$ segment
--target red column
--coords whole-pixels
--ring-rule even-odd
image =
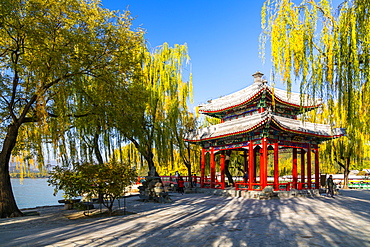
[[[278,164],[279,154],[278,141],[275,141],[274,146],[274,190],[277,191],[279,190],[279,162]]]
[[[260,166],[259,173],[259,183],[262,188],[262,183],[263,167],[263,150],[262,146],[259,150],[258,154],[259,156],[259,168]],[[262,144],[262,138],[261,140],[261,146]],[[257,163],[256,166],[257,168]],[[256,173],[257,174],[257,170]],[[257,175],[255,176],[257,177]]]
[[[267,185],[267,167],[268,155],[267,142],[267,138],[265,137],[263,138],[262,139],[262,152],[260,166],[260,176],[261,186],[263,190]]]
[[[305,183],[305,156],[304,158],[305,154],[305,151],[302,147],[301,152],[301,183]]]
[[[249,144],[249,177],[249,190],[253,189],[253,187],[252,183],[254,182],[255,178],[255,159],[254,154],[253,141],[250,141]]]
[[[260,152],[261,148],[258,146],[257,145],[254,149],[254,178],[253,182],[256,183],[257,181],[257,157],[260,157],[261,156]]]
[[[203,188],[204,188],[204,183],[205,167],[205,150],[206,149],[202,148],[201,157],[201,172],[200,183],[201,183],[200,187]]]
[[[293,182],[293,188],[296,189],[297,189],[297,182],[298,178],[297,167],[297,149],[295,148],[293,148],[293,166],[292,170]]]
[[[245,178],[244,174],[248,172],[248,168],[247,157],[247,153],[245,150],[243,153],[244,161],[244,165],[243,169],[244,167],[243,171],[244,169],[243,179],[244,183],[248,182],[247,181],[246,176]]]
[[[315,189],[319,189],[320,188],[319,185],[320,185],[319,181],[320,177],[319,170],[319,150],[317,145],[316,144],[315,151]]]
[[[220,163],[221,179],[221,189],[225,189],[225,158],[224,151],[222,151],[220,159]]]
[[[311,189],[312,189],[311,180],[312,182],[311,173],[312,175],[311,168],[311,145],[309,144],[308,143],[307,159],[307,180],[308,188]]]
[[[211,184],[210,188],[214,188],[215,186],[214,181],[215,183],[215,162],[214,147],[211,147],[211,151],[210,164],[210,172]]]

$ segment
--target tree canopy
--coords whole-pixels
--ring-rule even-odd
[[[186,45],[177,45],[170,47],[165,43],[153,51],[149,50],[143,53],[142,72],[139,76],[134,78],[135,83],[142,85],[145,89],[146,95],[143,101],[137,103],[143,106],[141,110],[132,120],[137,126],[130,131],[121,131],[125,136],[129,140],[133,143],[147,162],[152,177],[157,174],[155,165],[153,159],[154,158],[153,149],[156,149],[158,163],[168,164],[173,157],[174,143],[173,134],[178,125],[179,120],[185,114],[187,114],[187,105],[192,93],[192,80],[191,73],[187,74],[184,71],[189,62],[189,58]],[[117,126],[124,126],[121,123]]]
[[[0,217],[18,216],[22,215],[15,202],[11,187],[9,173],[9,164],[11,157],[19,163],[38,164],[41,168],[46,158],[44,154],[53,153],[64,166],[60,169],[71,169],[78,164],[89,164],[99,166],[122,163],[126,160],[125,151],[120,149],[130,141],[146,160],[150,170],[156,173],[153,158],[155,153],[158,164],[167,164],[174,156],[174,128],[178,127],[187,112],[187,104],[191,96],[192,89],[191,74],[187,69],[189,58],[186,45],[177,45],[171,47],[166,43],[153,50],[146,46],[142,29],[133,30],[131,24],[132,19],[129,12],[121,13],[104,9],[99,0],[30,0],[20,1],[11,0],[0,3],[0,85],[1,97],[0,114],[2,118],[0,125]],[[137,165],[129,160],[128,165]]]
[[[262,11],[262,21],[263,33],[261,37],[262,49],[268,39],[270,40],[271,48],[271,57],[273,68],[273,79],[279,78],[287,84],[289,89],[294,80],[300,81],[301,92],[311,93],[327,100],[331,99],[338,102],[339,110],[345,112],[348,120],[353,119],[357,122],[368,123],[367,114],[357,114],[358,110],[369,104],[369,97],[367,93],[369,89],[368,81],[370,70],[370,35],[368,31],[369,25],[369,7],[366,1],[344,1],[335,11],[328,1],[303,1],[298,6],[289,0],[265,1]]]
[[[294,81],[299,81],[301,93],[306,93],[323,98],[324,102],[328,107],[330,117],[326,119],[330,124],[335,125],[340,122],[347,130],[347,137],[332,142],[343,144],[341,149],[336,145],[326,145],[342,153],[338,155],[342,157],[344,153],[352,153],[349,159],[353,161],[358,159],[355,155],[361,155],[363,146],[368,144],[369,116],[367,112],[370,101],[369,91],[370,87],[369,81],[370,67],[370,35],[368,31],[370,27],[370,7],[367,1],[355,0],[343,1],[335,10],[331,5],[331,1],[326,0],[316,1],[312,0],[302,1],[299,5],[289,0],[267,0],[264,4],[262,11],[262,24],[263,32],[261,36],[262,50],[268,40],[271,45],[271,59],[273,67],[273,80],[280,80],[286,83],[289,90]],[[347,151],[344,150],[343,145],[348,147]],[[327,152],[334,152],[330,149],[326,149]],[[349,168],[349,163],[346,167],[347,173]]]
[[[143,36],[141,31],[131,31],[131,18],[128,13],[121,14],[102,8],[99,0],[65,0],[61,1],[29,0],[21,1],[9,0],[0,2],[0,89],[1,93],[0,104],[1,121],[0,126],[0,217],[17,216],[21,214],[16,205],[11,188],[9,174],[9,163],[11,155],[16,155],[28,150],[34,155],[38,155],[38,162],[43,163],[43,143],[51,143],[54,148],[61,147],[60,152],[68,153],[73,157],[77,157],[77,147],[72,141],[76,132],[70,132],[67,139],[64,132],[75,125],[73,119],[94,114],[99,117],[92,121],[99,122],[104,116],[96,114],[106,106],[102,103],[108,96],[108,92],[113,92],[118,87],[122,88],[138,66],[143,45]],[[103,131],[105,126],[101,124]]]

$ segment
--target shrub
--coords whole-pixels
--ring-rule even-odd
[[[75,164],[71,167],[60,166],[56,166],[51,173],[51,176],[48,181],[49,185],[54,186],[54,195],[56,195],[59,190],[63,190],[66,199],[71,199],[82,195],[89,199],[101,195],[103,204],[111,214],[114,201],[125,194],[125,188],[133,183],[137,177],[136,172],[129,166],[122,163],[114,162],[109,162],[102,164],[91,164],[87,163],[79,164]]]

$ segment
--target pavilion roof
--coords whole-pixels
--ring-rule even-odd
[[[199,111],[206,114],[211,113],[222,112],[247,103],[253,100],[265,91],[274,97],[275,100],[283,104],[298,108],[302,107],[305,108],[316,108],[322,104],[321,99],[314,99],[309,96],[310,95],[291,92],[289,93],[285,90],[278,89],[270,86],[264,81],[260,78],[255,78],[255,82],[251,85],[241,90],[225,96],[209,101],[209,103],[203,104],[199,106]]]
[[[247,116],[222,123],[190,132],[184,137],[185,141],[194,142],[199,142],[208,141],[251,132],[268,123],[273,123],[283,132],[287,132],[294,133],[298,135],[309,136],[315,137],[319,139],[330,139],[345,135],[345,129],[332,129],[330,125],[312,123],[283,117],[275,115],[271,112],[267,111],[267,112],[255,114],[251,116]]]

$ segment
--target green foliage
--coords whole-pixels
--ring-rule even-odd
[[[176,166],[172,165],[170,170],[167,169],[166,174],[172,174],[177,171],[182,175],[190,176],[195,173],[196,173],[200,166],[196,166],[200,161],[200,157],[201,147],[184,141],[183,136],[184,138],[185,134],[197,128],[198,124],[197,118],[192,112],[183,111],[179,118],[178,117],[178,122],[173,122],[174,126],[172,128],[173,132],[172,133],[176,150],[174,150],[174,159]],[[184,165],[179,165],[182,163]]]
[[[367,1],[358,0],[344,1],[336,10],[331,6],[331,2],[326,0],[316,1],[303,1],[298,6],[289,0],[267,0],[264,5],[262,11],[262,21],[263,33],[261,37],[261,44],[263,50],[267,40],[271,40],[271,56],[273,67],[273,80],[279,79],[287,84],[289,91],[294,80],[300,81],[301,93],[310,94],[314,97],[318,96],[322,97],[328,108],[325,114],[326,122],[333,125],[346,128],[347,136],[322,145],[322,149],[325,153],[326,159],[330,162],[335,162],[343,168],[346,176],[353,162],[362,162],[368,146],[370,121],[368,112],[370,101],[370,85],[368,79],[370,75],[370,35],[368,31],[370,27],[370,6]]]
[[[179,121],[186,112],[187,108],[187,104],[192,92],[192,81],[191,74],[188,75],[183,72],[189,60],[186,45],[176,45],[172,48],[166,43],[151,52],[146,50],[142,54],[141,72],[140,76],[133,78],[133,83],[142,86],[145,90],[146,94],[144,100],[137,102],[141,106],[137,112],[136,118],[132,118],[132,122],[135,126],[129,131],[122,130],[123,124],[117,124],[121,134],[131,141],[143,156],[147,162],[151,173],[155,174],[155,170],[153,149],[155,148],[156,152],[156,160],[162,164],[167,164],[171,161],[174,147],[173,134],[178,125]]]
[[[114,155],[118,161],[123,163],[128,164],[137,172],[139,176],[146,176],[147,174],[147,167],[148,167],[145,160],[144,160],[139,152],[133,143],[130,143],[114,151]]]
[[[160,176],[166,176],[173,175],[177,171],[183,176],[187,175],[188,170],[186,165],[184,159],[192,165],[192,173],[199,173],[200,155],[201,147],[195,145],[190,145],[190,158],[186,149],[181,155],[179,148],[175,148],[172,155],[173,159],[167,163],[159,163],[157,159],[154,159],[154,164],[156,168],[157,172]],[[130,144],[126,145],[119,150],[115,150],[115,155],[119,161],[124,163],[129,164],[136,170],[139,176],[148,176],[148,164],[146,160],[142,158],[142,156],[131,142]],[[156,148],[152,150],[152,152],[155,158],[157,155]],[[184,155],[185,157],[181,156]]]
[[[279,175],[282,176],[286,175],[290,175],[292,174],[293,164],[293,159],[292,154],[291,152],[287,153],[285,153],[281,152],[280,154],[279,152]],[[270,176],[273,176],[273,155],[271,155],[272,157],[270,158],[269,156],[269,164],[271,168],[270,171]],[[300,166],[298,166],[299,171],[300,170]]]
[[[301,91],[316,96],[321,96],[328,102],[338,102],[337,108],[330,108],[331,112],[338,111],[343,112],[347,122],[357,127],[361,124],[368,124],[368,114],[360,114],[362,108],[367,106],[370,100],[368,93],[370,86],[368,82],[370,61],[369,16],[369,4],[365,1],[344,1],[335,12],[328,1],[303,1],[300,5],[296,5],[290,0],[270,0],[265,2],[262,14],[262,22],[264,31],[261,37],[263,47],[266,41],[270,38],[274,77],[278,76],[290,88],[294,79],[299,80]]]
[[[114,201],[125,194],[125,188],[130,185],[136,180],[137,176],[136,172],[128,166],[123,163],[111,162],[110,163],[98,164],[91,164],[87,163],[79,164],[75,164],[71,167],[56,166],[52,172],[49,181],[48,179],[49,185],[55,186],[54,195],[60,190],[64,191],[65,199],[72,199],[76,197],[83,196],[88,199],[91,199],[101,194],[104,200],[103,203],[109,210],[111,212]]]
[[[17,141],[12,151],[12,155],[31,156],[41,165],[44,161],[42,143],[51,143],[50,151],[54,150],[57,157],[68,154],[71,159],[87,156],[92,152],[78,153],[76,147],[81,144],[74,141],[77,134],[95,133],[97,124],[102,130],[106,130],[108,114],[104,110],[109,104],[109,96],[120,93],[124,99],[129,88],[126,83],[140,63],[140,55],[143,45],[142,31],[131,31],[131,18],[128,13],[121,14],[102,8],[99,0],[85,1],[81,0],[75,1],[18,1],[10,0],[1,2],[0,9],[0,68],[1,72],[0,83],[1,96],[0,101],[0,131],[1,147],[6,141],[9,126],[17,126],[19,130]],[[80,131],[74,130],[64,134],[75,126],[80,126]],[[105,138],[111,133],[105,132]],[[66,161],[66,156],[61,161]]]
[[[173,138],[174,129],[181,124],[179,120],[186,112],[188,101],[191,97],[192,85],[191,75],[183,72],[189,61],[186,45],[176,45],[172,48],[165,44],[151,52],[145,45],[142,30],[132,30],[130,12],[121,13],[104,9],[99,0],[28,0],[22,1],[10,0],[0,3],[0,93],[0,176],[8,179],[8,168],[11,155],[18,162],[22,172],[31,163],[41,167],[46,159],[55,159],[67,167],[72,167],[73,160],[78,160],[85,164],[117,162],[124,157],[118,157],[114,150],[120,149],[125,142],[131,141],[148,163],[150,169],[155,168],[153,160],[153,150],[156,150],[156,162],[168,165],[173,158],[174,143]],[[0,190],[0,199],[4,197],[9,199],[0,201],[9,212],[0,215],[11,215],[15,204],[11,191],[10,183],[4,182]],[[76,174],[65,173],[77,179]],[[52,155],[44,158],[44,153]],[[70,185],[74,191],[80,191]]]
[[[313,121],[326,124],[331,123],[333,127],[346,126],[346,136],[328,141],[324,143],[320,144],[320,159],[322,166],[321,172],[326,173],[342,173],[343,171],[355,169],[361,169],[366,166],[364,162],[370,155],[370,147],[368,144],[369,136],[363,125],[354,128],[352,124],[348,123],[346,115],[344,111],[332,111],[328,108],[339,108],[338,104],[330,101],[329,104],[324,104],[321,108],[311,112],[306,115],[306,119],[309,121]],[[365,114],[366,109],[361,109],[360,114]]]

